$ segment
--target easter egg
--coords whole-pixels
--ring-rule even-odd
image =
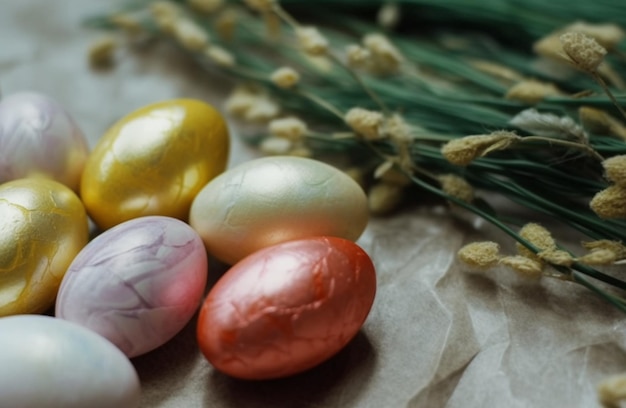
[[[189,223],[201,236],[210,254],[228,264],[233,264],[248,255],[264,247],[289,240],[322,235],[336,236],[355,241],[367,225],[369,215],[366,195],[355,181],[340,170],[319,161],[300,157],[272,156],[248,161],[223,173],[205,186],[193,201],[190,213]]]
[[[47,316],[33,315],[20,315],[0,318],[0,405],[4,407],[89,408],[138,407],[140,398],[140,385],[136,371],[128,359],[112,344],[100,336],[75,324]]]
[[[165,216],[146,216],[127,221],[102,233],[90,242],[75,258],[62,281],[56,304],[56,316],[84,326],[100,334],[112,342],[128,356],[133,357],[150,351],[168,341],[183,328],[199,307],[207,281],[207,255],[201,240],[195,231],[182,221]]]
[[[74,258],[88,241],[88,224],[86,212],[81,202],[74,192],[64,185],[49,179],[33,178],[16,180],[0,185],[0,316],[16,314],[43,312],[53,305],[62,278]]]
[[[81,174],[88,154],[88,147],[85,137],[73,119],[59,103],[48,96],[33,92],[21,92],[6,96],[0,102],[0,183],[34,175],[45,175],[65,185],[78,192]]]
[[[309,369],[334,355],[354,337],[366,319],[374,300],[376,289],[376,279],[374,267],[368,255],[352,241],[334,237],[317,237],[278,244],[258,251],[233,266],[212,288],[202,306],[197,325],[197,337],[202,353],[216,369],[231,376],[244,379],[267,379],[287,376]]]
[[[192,200],[206,183],[225,169],[229,150],[229,137],[225,121],[216,110],[204,102],[188,99],[177,99],[157,103],[141,108],[118,121],[102,136],[87,160],[81,182],[80,192],[88,213],[100,228],[107,229],[124,221],[146,215],[161,215],[186,220]]]

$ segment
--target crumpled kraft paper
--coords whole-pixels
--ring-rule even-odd
[[[142,407],[276,407],[320,408],[325,407],[568,407],[597,407],[596,383],[610,375],[626,371],[625,316],[587,290],[573,283],[547,279],[533,283],[517,279],[510,270],[498,269],[484,273],[470,273],[456,261],[455,253],[463,244],[476,240],[494,239],[503,245],[503,252],[515,250],[508,238],[485,224],[478,227],[445,208],[425,206],[408,209],[389,217],[373,219],[359,242],[373,258],[378,272],[378,292],[374,307],[363,329],[343,351],[317,368],[291,378],[254,382],[236,380],[215,372],[199,353],[195,340],[195,319],[167,345],[133,360],[143,383]],[[222,78],[213,79],[176,52],[161,45],[139,53],[121,49],[114,70],[92,71],[86,62],[86,51],[91,41],[99,35],[79,27],[81,18],[103,9],[104,4],[95,0],[26,0],[0,2],[0,88],[3,95],[28,89],[49,94],[67,107],[93,144],[114,121],[142,105],[174,97],[193,97],[207,100],[219,108],[227,88]],[[234,138],[231,166],[258,155]],[[225,269],[216,263],[210,268],[213,282]]]

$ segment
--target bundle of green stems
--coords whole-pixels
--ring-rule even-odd
[[[266,152],[342,158],[346,168],[365,180],[374,211],[384,212],[423,189],[494,224],[517,242],[519,255],[501,256],[496,245],[474,246],[458,255],[472,267],[487,268],[502,264],[531,277],[553,277],[582,284],[626,313],[626,282],[614,272],[626,256],[626,186],[626,119],[622,106],[626,101],[622,77],[626,67],[620,24],[626,26],[626,12],[613,0],[584,1],[492,0],[480,2],[465,0],[345,0],[321,1],[281,0],[214,1],[198,0],[158,1],[136,0],[121,8],[86,20],[88,26],[111,30],[136,47],[157,40],[170,42],[208,71],[232,78],[237,87],[225,104],[232,114],[270,126],[248,140]],[[560,230],[573,230],[588,240],[582,255],[562,248],[546,229],[529,221],[540,214],[559,223]],[[487,196],[501,195],[528,210],[524,220],[512,218],[474,192]]]

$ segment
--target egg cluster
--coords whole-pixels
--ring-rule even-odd
[[[139,380],[129,358],[149,352],[170,340],[191,320],[198,308],[197,337],[200,350],[216,369],[237,378],[264,379],[288,376],[315,366],[338,352],[356,335],[371,309],[376,291],[375,269],[368,255],[355,244],[368,222],[367,198],[358,184],[338,169],[311,159],[278,156],[255,159],[228,170],[229,132],[223,117],[212,106],[198,100],[176,99],[146,106],[117,121],[99,140],[91,153],[80,129],[60,105],[48,97],[33,93],[18,93],[0,100],[0,350],[0,366],[12,368],[0,371],[0,396],[12,406],[139,406]],[[205,295],[208,271],[208,255],[232,266]],[[51,380],[44,372],[60,369],[67,375]],[[69,399],[58,389],[82,389]],[[42,389],[22,388],[35,379]],[[55,317],[35,315],[53,308]],[[89,240],[89,218],[96,226]],[[115,393],[102,393],[103,389],[116,389]],[[93,366],[100,369],[85,375]]]

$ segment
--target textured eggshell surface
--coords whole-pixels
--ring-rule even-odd
[[[140,385],[136,371],[126,356],[112,344],[97,334],[72,323],[46,316],[32,315],[21,315],[0,318],[0,406],[8,408],[36,407],[55,408],[132,408],[140,406]]]
[[[88,155],[88,146],[84,135],[70,115],[59,103],[48,96],[32,92],[21,92],[6,96],[0,102],[0,183],[34,175],[45,175],[67,186],[73,190],[78,191],[82,171]]]
[[[374,267],[368,255],[352,241],[331,237],[319,237],[282,243],[254,253],[231,268],[211,290],[202,306],[198,321],[197,334],[200,347],[206,358],[220,371],[231,376],[246,379],[266,379],[288,376],[315,366],[337,353],[354,337],[366,319],[374,300],[376,289],[376,279]]]
[[[125,222],[103,233],[90,242],[77,256],[63,279],[56,303],[56,316],[84,326],[102,335],[116,345],[129,357],[140,355],[160,346],[177,334],[191,318],[200,305],[207,281],[207,256],[201,239],[188,225],[174,218],[159,216],[147,216]]]
[[[224,262],[231,264],[260,249],[274,244],[300,238],[325,235],[336,236],[355,241],[360,236],[367,224],[369,215],[366,195],[354,180],[336,168],[316,160],[297,157],[276,156],[251,160],[229,170],[214,179],[201,190],[192,204],[189,222],[200,234],[210,254]]]
[[[84,207],[75,193],[64,185],[48,179],[37,178],[15,180],[0,185],[0,316],[19,314],[44,312],[53,305],[60,284],[71,262],[88,241],[88,221]]]
[[[116,123],[102,136],[87,160],[81,182],[81,195],[90,216],[101,229],[106,229],[130,219],[148,215],[161,215],[186,220],[192,200],[205,184],[225,169],[229,151],[229,137],[226,124],[219,112],[204,102],[188,99],[176,99],[150,105],[133,112]]]

